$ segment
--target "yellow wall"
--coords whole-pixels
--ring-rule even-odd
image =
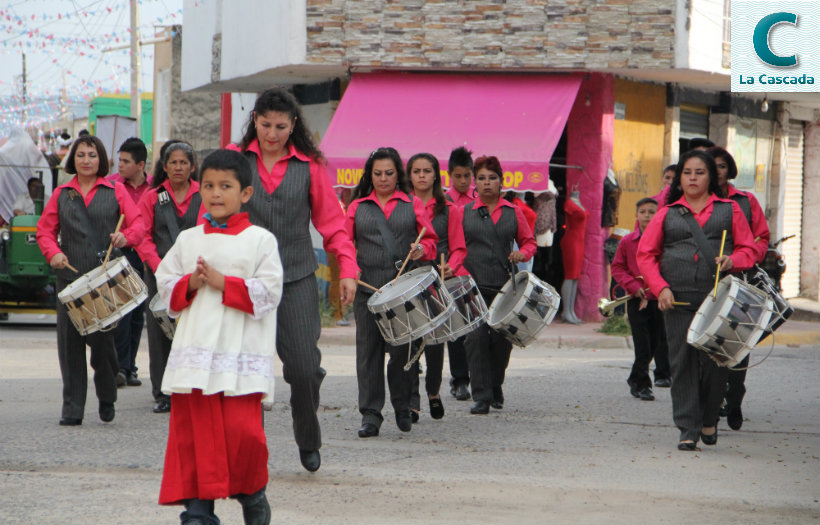
[[[641,198],[659,193],[663,164],[666,90],[665,86],[660,85],[639,83],[621,79],[615,79],[615,102],[625,104],[625,120],[614,119],[613,169],[622,191],[619,203],[618,227],[631,231],[635,224],[635,205]]]

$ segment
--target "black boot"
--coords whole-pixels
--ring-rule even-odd
[[[265,487],[259,491],[251,495],[240,495],[236,497],[241,504],[243,509],[243,516],[245,525],[269,525],[271,520],[271,509],[265,493]]]

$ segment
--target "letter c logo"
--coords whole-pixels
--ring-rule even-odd
[[[755,27],[753,34],[753,45],[756,53],[761,60],[770,65],[778,67],[787,67],[797,65],[797,59],[795,54],[787,57],[782,57],[774,54],[769,45],[769,34],[774,26],[781,23],[787,23],[796,26],[798,18],[796,14],[784,12],[779,12],[768,15],[761,19]]]

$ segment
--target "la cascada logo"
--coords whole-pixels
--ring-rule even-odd
[[[732,91],[763,92],[805,92],[820,91],[820,4],[820,0],[772,2],[733,0],[731,5],[732,43],[732,68],[731,79]]]

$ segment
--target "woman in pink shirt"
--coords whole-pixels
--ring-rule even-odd
[[[707,354],[686,343],[687,331],[698,308],[713,289],[717,265],[724,271],[737,271],[747,269],[754,263],[755,255],[752,235],[739,207],[735,202],[722,198],[715,161],[703,151],[691,151],[681,157],[667,199],[667,206],[661,208],[645,230],[639,243],[637,258],[639,268],[652,293],[658,297],[658,307],[664,314],[672,376],[671,392],[674,422],[680,431],[679,450],[694,451],[699,439],[706,445],[716,445],[719,408],[725,391],[727,368],[719,367]],[[696,240],[694,228],[700,228],[705,236],[712,259],[703,256],[701,247]],[[726,240],[723,255],[719,257],[722,234],[725,230]],[[690,306],[673,306],[675,301],[686,303]]]
[[[438,239],[436,256],[433,263],[438,265],[445,279],[458,275],[468,275],[462,265],[466,252],[461,221],[460,207],[446,199],[442,186],[439,161],[431,153],[418,153],[410,158],[407,164],[407,171],[414,194],[424,205],[427,218],[432,224]],[[442,378],[444,343],[425,346],[424,353],[427,366],[425,380],[425,384],[432,419],[441,419],[444,415],[444,408],[439,393]],[[418,362],[411,370],[412,381],[411,416],[414,422],[418,421],[420,405],[418,368]],[[438,264],[444,259],[443,268]]]

